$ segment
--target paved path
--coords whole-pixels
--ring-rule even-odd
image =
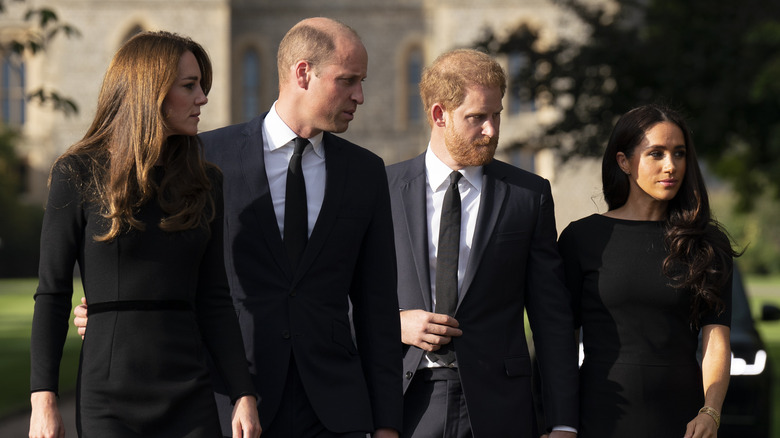
[[[6,418],[0,419],[0,437],[5,438],[21,438],[28,437],[29,427],[29,410],[24,411]],[[71,394],[63,397],[60,401],[60,412],[63,418],[66,430],[66,438],[77,438],[75,422],[75,396]]]

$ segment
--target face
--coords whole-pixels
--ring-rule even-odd
[[[629,200],[647,199],[666,203],[675,197],[681,186],[686,170],[686,148],[685,141],[682,131],[676,124],[669,122],[660,122],[649,129],[645,134],[645,138],[635,149],[632,156],[628,158],[622,152],[617,154],[618,162],[624,172],[629,173],[630,186]]]
[[[336,43],[336,48],[329,62],[324,65],[316,66],[309,82],[307,107],[310,123],[314,131],[325,131],[339,133],[346,131],[349,123],[353,118],[358,105],[362,104],[364,100],[362,86],[362,81],[366,78],[367,70],[367,53],[364,47],[360,42],[346,38],[337,38]]]
[[[197,135],[200,112],[200,107],[206,104],[208,100],[200,85],[201,74],[198,62],[192,52],[186,51],[179,60],[178,73],[172,87],[163,101],[162,110],[166,124],[165,133],[166,137],[173,135],[185,135],[192,136]]]
[[[464,101],[459,107],[454,110],[446,112],[445,142],[449,156],[460,167],[479,166],[489,163],[495,154],[499,137],[500,115],[503,108],[501,90],[497,87],[487,87],[479,85],[470,85],[467,89]]]

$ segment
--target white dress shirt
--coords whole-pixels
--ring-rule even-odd
[[[431,301],[434,311],[436,300],[436,262],[442,205],[444,196],[449,184],[449,175],[453,171],[434,154],[429,145],[425,157],[426,177],[427,181],[426,188],[427,221],[428,233],[429,262],[431,286]],[[481,166],[464,168],[460,170],[462,177],[457,184],[461,198],[461,223],[458,265],[458,297],[462,292],[461,287],[473,242],[481,196],[483,171]],[[443,366],[443,364],[430,361],[426,354],[421,362],[420,368]],[[457,366],[456,362],[450,366]]]
[[[276,111],[275,102],[264,120],[262,127],[263,137],[263,152],[269,188],[280,233],[284,237],[284,215],[287,172],[294,147],[294,141],[297,136],[294,131],[283,122]],[[302,166],[305,182],[307,202],[308,224],[308,235],[310,236],[320,212],[324,198],[326,177],[325,152],[323,144],[323,133],[320,133],[309,139],[311,145],[306,147],[302,156]]]

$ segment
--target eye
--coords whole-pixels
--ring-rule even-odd
[[[184,88],[187,88],[189,90],[193,90],[195,87],[195,83],[188,83],[184,85]]]
[[[687,151],[685,150],[679,150],[675,151],[675,157],[682,158],[686,157],[687,153]]]
[[[663,158],[664,155],[663,152],[655,150],[656,151],[650,151],[648,155],[654,158],[658,159]]]

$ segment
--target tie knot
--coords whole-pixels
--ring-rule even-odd
[[[305,138],[297,137],[296,137],[294,141],[294,154],[302,155],[303,152],[305,148],[309,143],[309,140]]]
[[[453,171],[450,175],[449,177],[450,181],[450,185],[457,185],[462,175],[461,173],[457,171]]]

